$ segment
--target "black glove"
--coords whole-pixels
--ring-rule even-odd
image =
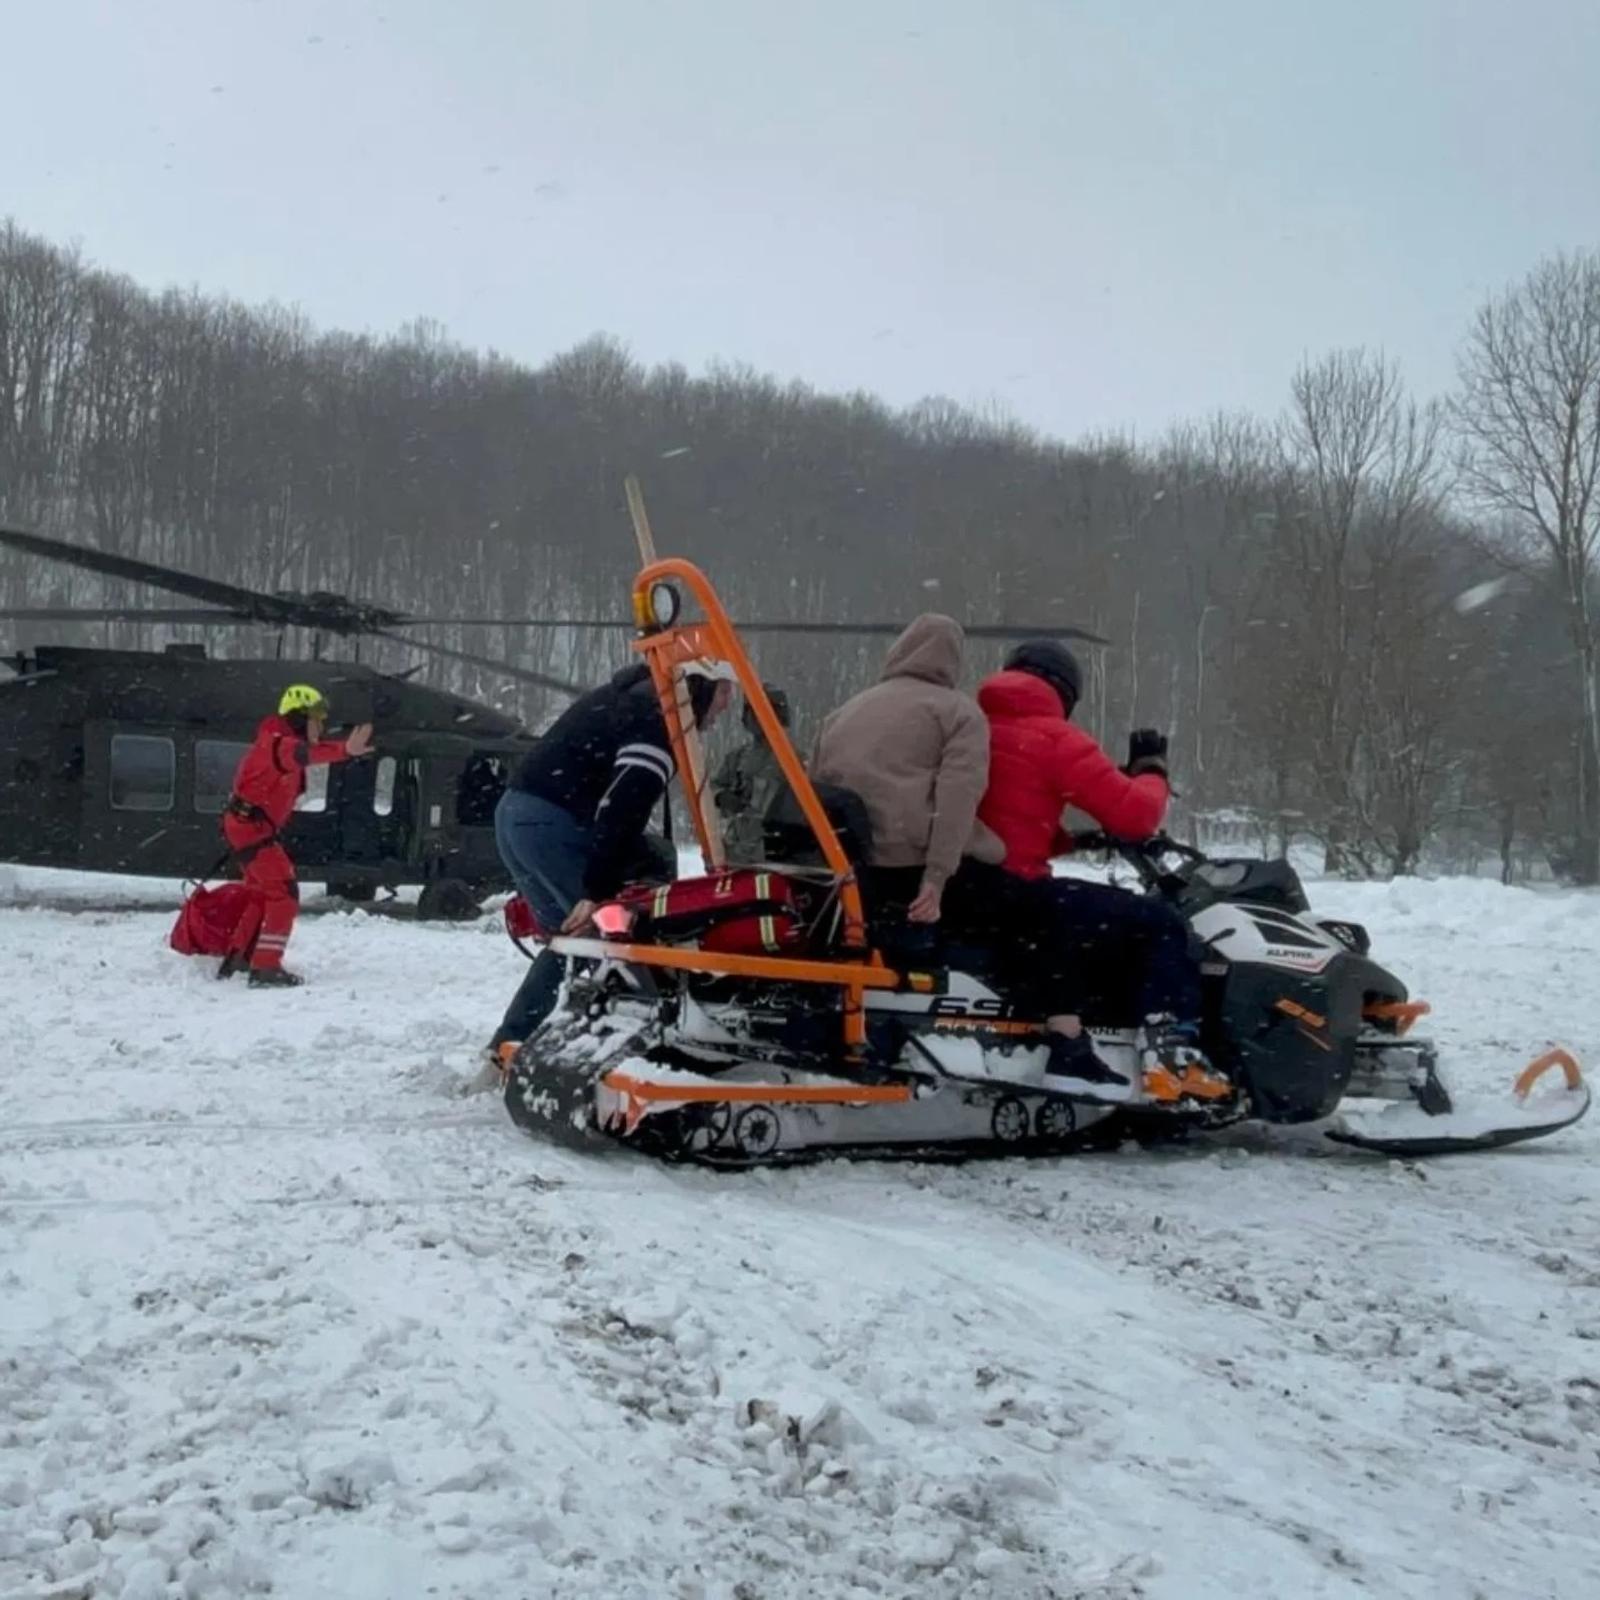
[[[1168,749],[1168,738],[1155,729],[1139,729],[1130,734],[1128,762],[1124,770],[1130,777],[1153,772],[1165,778],[1167,774],[1166,758]]]

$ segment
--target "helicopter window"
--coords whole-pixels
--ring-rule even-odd
[[[385,756],[379,759],[376,770],[373,797],[373,811],[380,816],[388,816],[393,812],[394,793],[397,769],[397,763],[394,757]]]
[[[305,768],[305,787],[295,806],[296,811],[318,813],[328,810],[328,776],[331,768],[326,764],[316,764]]]
[[[233,780],[241,760],[250,747],[248,743],[233,741],[202,739],[195,742],[194,810],[207,814],[220,814],[232,789]]]
[[[508,783],[509,767],[505,758],[491,752],[480,751],[474,754],[465,766],[458,784],[456,804],[456,822],[463,826],[488,826],[493,824],[495,809]]]
[[[136,735],[114,735],[111,740],[110,785],[110,804],[113,809],[133,811],[166,811],[172,809],[175,795],[175,745],[170,738]]]

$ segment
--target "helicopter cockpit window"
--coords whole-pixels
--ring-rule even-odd
[[[114,735],[111,740],[110,781],[110,804],[113,809],[132,811],[167,811],[172,809],[175,796],[175,745],[170,738],[141,735]]]
[[[202,739],[195,742],[194,810],[204,814],[220,814],[226,804],[239,764],[250,746],[244,742]]]
[[[331,767],[325,763],[307,766],[305,773],[306,780],[304,790],[296,803],[295,809],[302,812],[317,813],[326,811],[328,804],[328,777]]]

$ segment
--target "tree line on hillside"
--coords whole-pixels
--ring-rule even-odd
[[[830,395],[738,367],[639,366],[616,342],[598,336],[536,368],[458,347],[425,322],[386,339],[314,330],[299,313],[175,291],[157,295],[8,224],[0,228],[0,520],[261,589],[333,590],[417,612],[463,618],[624,616],[634,557],[621,480],[641,474],[661,547],[705,564],[736,616],[858,622],[940,609],[969,622],[1078,623],[1111,641],[1087,650],[1086,722],[1115,749],[1138,724],[1172,731],[1174,778],[1189,814],[1241,809],[1277,836],[1319,839],[1336,869],[1410,872],[1429,849],[1461,864],[1498,849],[1508,875],[1538,858],[1577,882],[1600,882],[1600,697],[1593,566],[1600,525],[1600,251],[1553,258],[1485,305],[1463,334],[1458,392],[1421,402],[1381,353],[1338,350],[1301,365],[1278,418],[1218,414],[1143,447],[1109,435],[1068,445],[941,399],[896,411],[868,394]],[[758,664],[792,693],[803,728],[874,675],[883,641],[760,638]],[[424,637],[588,682],[622,660],[623,635],[439,624]],[[0,603],[161,603],[86,573],[0,556]],[[11,645],[61,638],[143,647],[200,635],[192,628],[124,624],[11,627]],[[543,724],[561,702],[471,667],[453,668],[450,685]],[[238,627],[205,635],[218,654],[271,653],[277,637]],[[362,647],[381,666],[413,665],[401,645]],[[1001,645],[973,644],[972,677],[997,664]]]

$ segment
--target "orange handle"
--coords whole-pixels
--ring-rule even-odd
[[[1580,1067],[1574,1056],[1563,1048],[1556,1047],[1538,1056],[1523,1069],[1515,1082],[1515,1094],[1520,1099],[1526,1099],[1540,1077],[1553,1067],[1559,1066],[1563,1073],[1567,1089],[1572,1092],[1582,1087],[1583,1079]]]

